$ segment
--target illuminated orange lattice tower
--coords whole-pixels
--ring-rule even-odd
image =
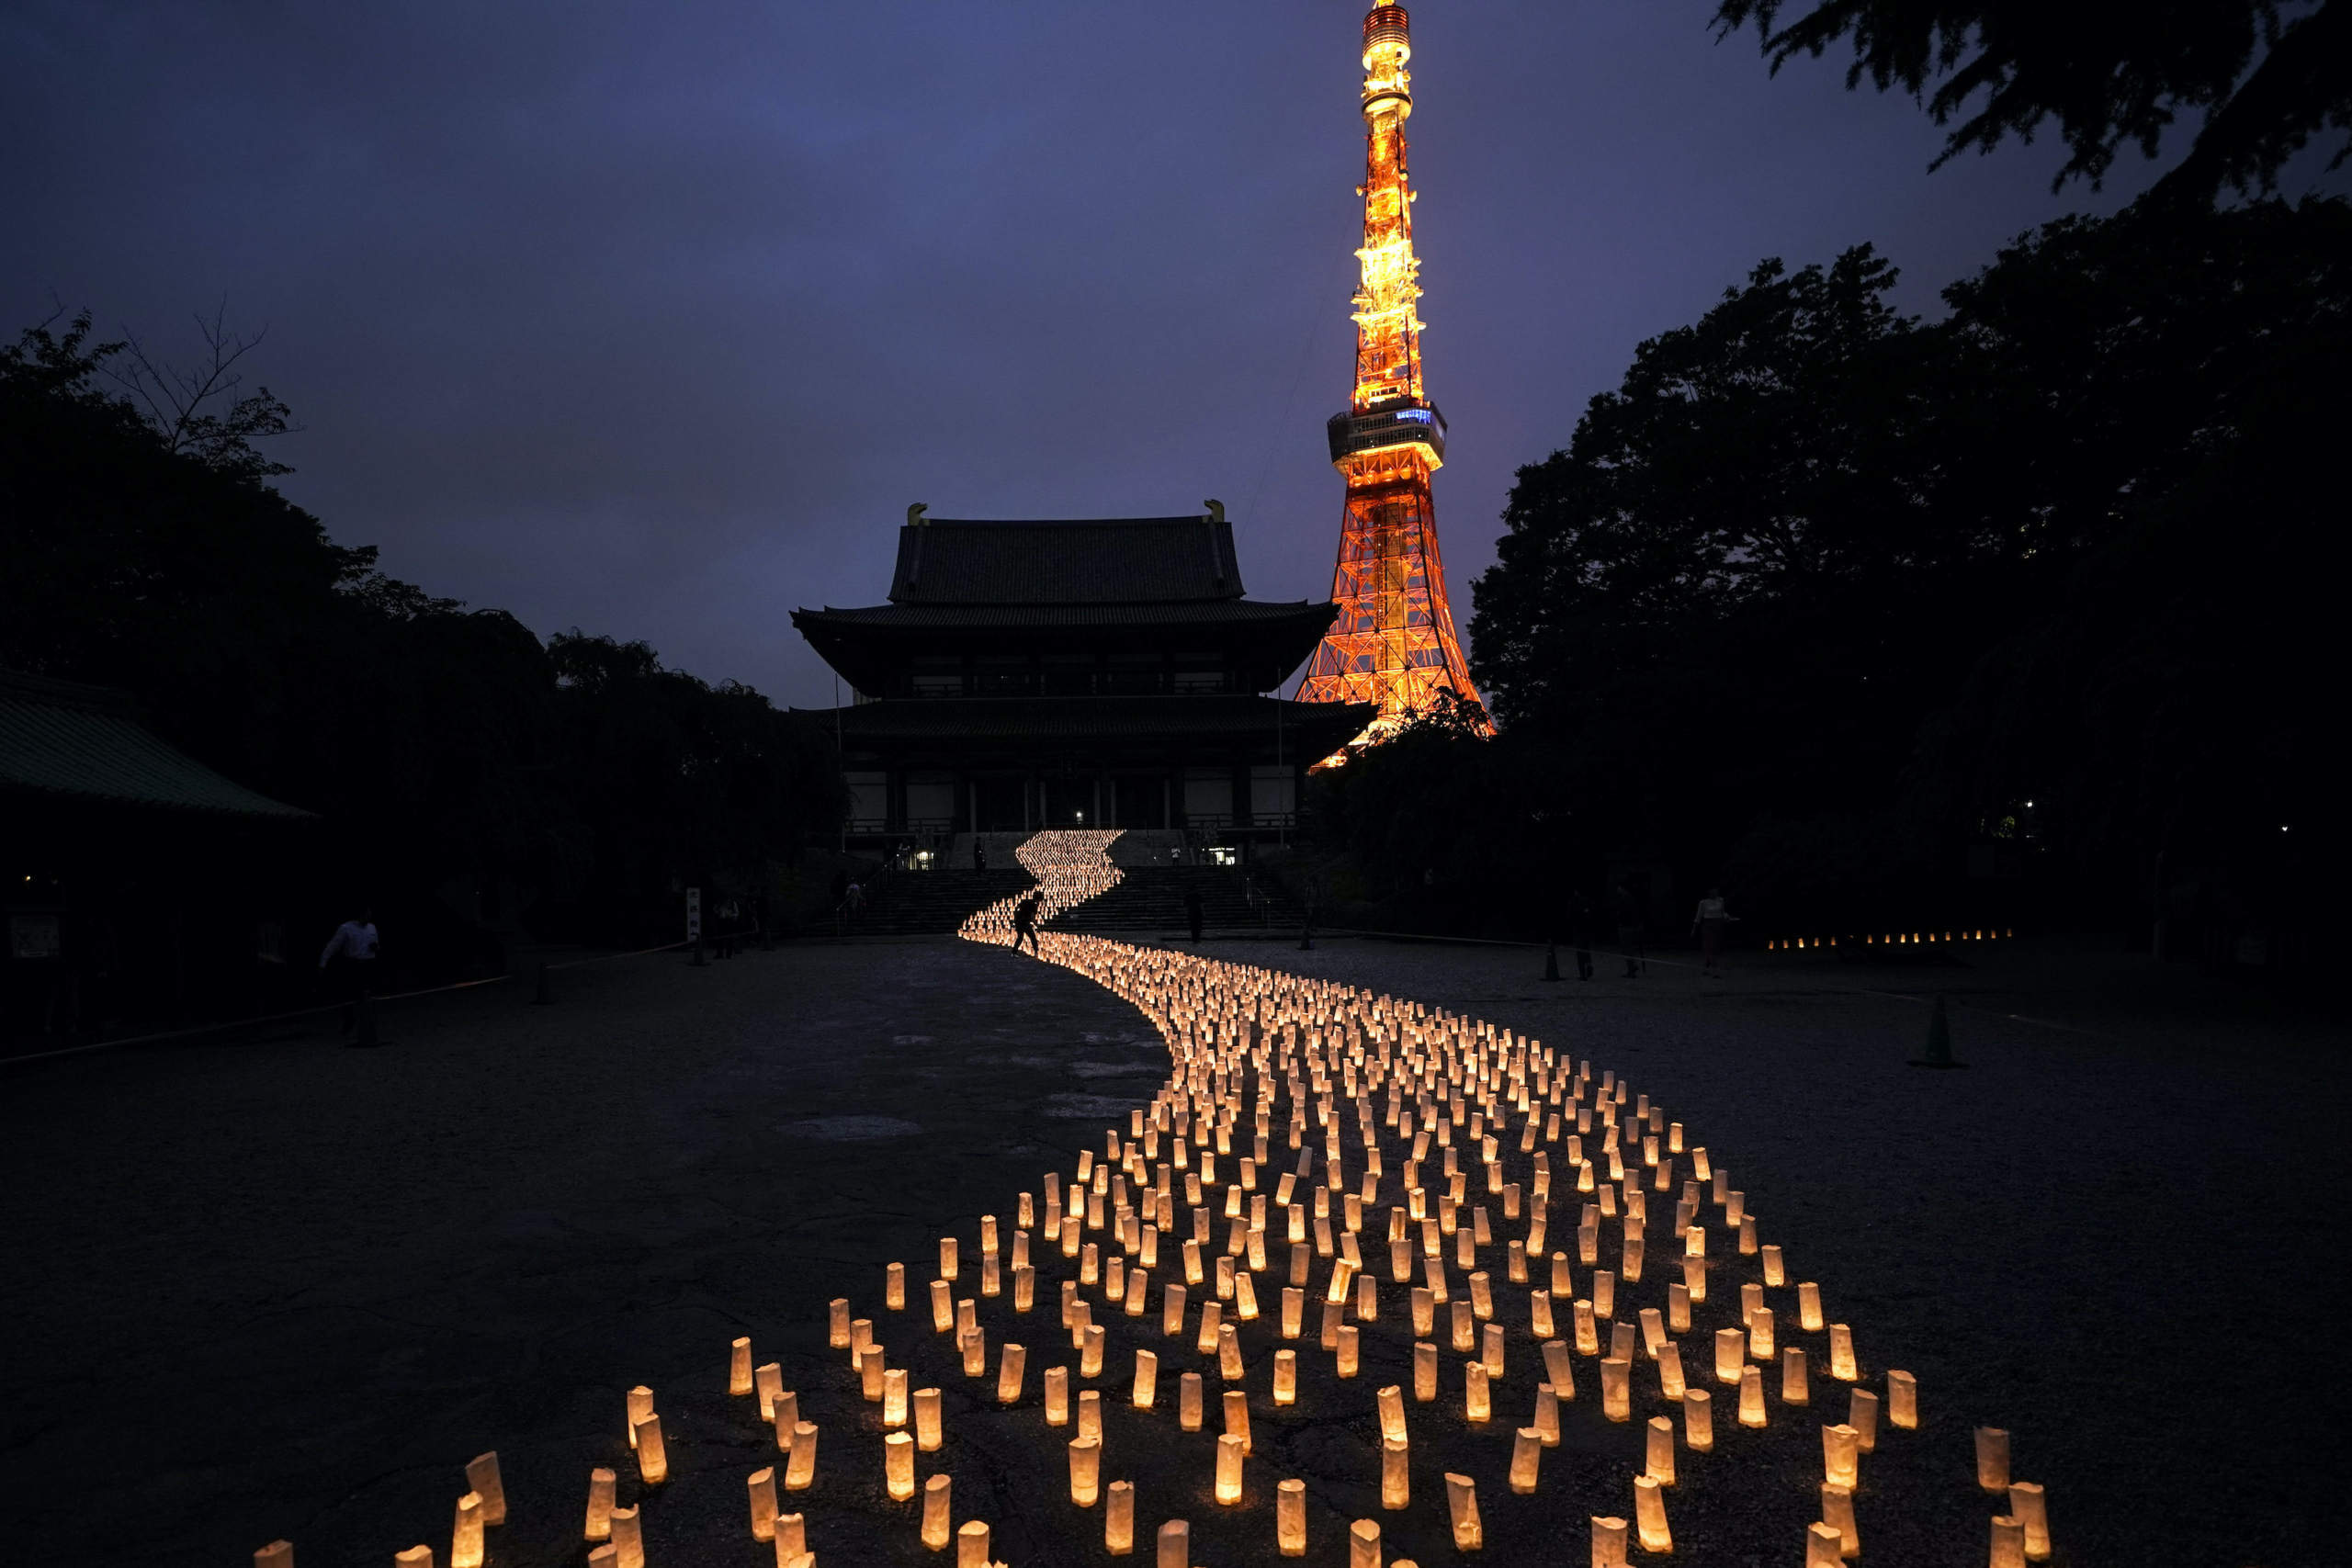
[[[1424,391],[1416,301],[1419,298],[1404,125],[1411,110],[1408,21],[1404,6],[1384,4],[1370,10],[1363,24],[1362,111],[1368,128],[1360,289],[1353,299],[1359,336],[1351,410],[1328,423],[1330,457],[1346,483],[1346,507],[1332,592],[1340,614],[1315,655],[1298,695],[1306,701],[1376,703],[1380,712],[1363,739],[1378,739],[1449,690],[1473,705],[1481,704],[1464,666],[1448,602],[1430,496],[1430,474],[1442,464],[1446,424]]]

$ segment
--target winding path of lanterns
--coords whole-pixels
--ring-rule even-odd
[[[826,1465],[872,1476],[915,1514],[922,1544],[968,1568],[991,1565],[989,1523],[956,1517],[952,1476],[918,1471],[944,1445],[941,1390],[909,1386],[922,1336],[952,1337],[952,1363],[1002,1406],[1035,1410],[1049,1440],[1067,1440],[1070,1529],[1098,1535],[1108,1557],[1153,1551],[1156,1568],[1192,1568],[1187,1520],[1149,1517],[1104,1440],[1102,1401],[1118,1400],[1169,1424],[1170,1441],[1214,1445],[1216,1506],[1272,1506],[1268,1545],[1282,1557],[1307,1551],[1305,1483],[1250,1484],[1252,1395],[1280,1414],[1297,1400],[1301,1369],[1353,1381],[1375,1336],[1409,1343],[1410,1382],[1363,1390],[1367,1426],[1377,1420],[1381,1511],[1440,1510],[1457,1551],[1481,1548],[1488,1515],[1542,1506],[1544,1457],[1571,1419],[1641,1427],[1641,1460],[1622,1480],[1624,1512],[1589,1517],[1590,1563],[1611,1568],[1673,1551],[1667,1497],[1747,1428],[1810,1418],[1821,1424],[1819,1517],[1785,1561],[1831,1568],[1860,1555],[1860,1474],[1918,1427],[1918,1391],[1904,1371],[1870,1374],[1849,1325],[1827,1321],[1818,1284],[1796,1280],[1723,1166],[1657,1102],[1615,1075],[1492,1023],[1326,980],[1066,932],[1042,931],[1039,957],[1091,978],[1135,1005],[1166,1039],[1174,1067],[1152,1100],[1016,1199],[1011,1224],[989,1213],[940,1239],[935,1269],[912,1291],[906,1265],[889,1264],[873,1316],[846,1297],[830,1303],[829,1338],[880,1419],[828,1445]],[[734,1341],[728,1382],[774,1431],[779,1461],[748,1475],[748,1529],[783,1568],[814,1568],[823,1529],[796,1493],[820,1499],[819,1436],[774,1362],[754,1367],[749,1339]],[[2017,1568],[2051,1551],[2041,1488],[2009,1478],[2007,1433],[1977,1431],[1975,1483],[2005,1508],[1990,1521],[1990,1568]],[[1016,852],[1045,891],[1041,922],[1116,883],[1109,831],[1039,833]],[[614,1472],[593,1472],[584,1521],[591,1568],[647,1568],[639,1512],[616,1506]],[[1496,1431],[1494,1472],[1430,1477],[1413,1465],[1413,1425],[1458,1419]],[[493,1454],[470,1466],[453,1535],[453,1568],[481,1564],[483,1526],[504,1517]],[[626,1416],[642,1483],[664,1478],[668,1457],[650,1390],[631,1390]],[[1348,1568],[1385,1568],[1380,1518],[1349,1526]],[[971,916],[967,939],[1010,945],[1016,897]],[[256,1554],[257,1568],[292,1568],[283,1541]],[[433,1568],[430,1549],[399,1554],[400,1568]]]

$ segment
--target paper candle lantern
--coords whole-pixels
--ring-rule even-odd
[[[1645,1474],[1634,1479],[1636,1527],[1641,1546],[1645,1552],[1663,1554],[1672,1552],[1672,1541],[1665,1513],[1661,1485],[1656,1479]]]
[[[1848,1423],[1857,1430],[1859,1450],[1863,1452],[1874,1451],[1878,1428],[1879,1399],[1875,1393],[1865,1389],[1856,1388],[1851,1393]]]
[[[1189,1568],[1189,1527],[1185,1520],[1171,1520],[1162,1524],[1157,1534],[1155,1568]]]
[[[1382,1568],[1379,1525],[1374,1520],[1360,1519],[1352,1522],[1350,1529],[1349,1568]]]
[[[2018,1521],[2022,1532],[2022,1551],[2027,1560],[2037,1562],[2047,1559],[2051,1554],[2044,1489],[2040,1483],[2014,1482],[2009,1486],[2010,1516]]]
[[[1540,1348],[1545,1365],[1546,1378],[1555,1389],[1556,1397],[1563,1400],[1572,1399],[1575,1395],[1573,1363],[1565,1342],[1555,1338],[1543,1343]]]
[[[1806,1332],[1820,1332],[1824,1325],[1818,1284],[1815,1282],[1805,1282],[1798,1284],[1799,1313],[1800,1327]]]
[[[1401,1509],[1409,1506],[1410,1493],[1408,1441],[1400,1434],[1385,1437],[1382,1445],[1382,1507],[1390,1510]]]
[[[967,1522],[956,1531],[957,1568],[990,1568],[990,1535],[989,1526],[984,1522],[975,1520]]]
[[[1474,1482],[1466,1475],[1450,1472],[1444,1476],[1453,1542],[1457,1551],[1477,1551],[1483,1544],[1483,1526],[1477,1505]]]
[[[1761,1428],[1767,1425],[1767,1415],[1760,1371],[1752,1365],[1740,1369],[1737,1421],[1744,1427]]]
[[[1465,1362],[1464,1373],[1465,1393],[1465,1418],[1474,1423],[1483,1423],[1490,1419],[1491,1412],[1488,1373],[1481,1361]]]
[[[915,1390],[911,1395],[916,1439],[919,1450],[925,1452],[937,1451],[942,1445],[943,1430],[940,1391],[936,1387]]]
[[[1837,1529],[1826,1523],[1817,1522],[1807,1528],[1805,1568],[1841,1568],[1842,1537]]]
[[[1646,1426],[1645,1473],[1661,1485],[1673,1485],[1676,1481],[1675,1445],[1672,1423],[1666,1416],[1649,1418]]]
[[[1035,1269],[1024,1263],[1016,1266],[1013,1272],[1014,1291],[1014,1311],[1025,1314],[1033,1308],[1035,1294]]]
[[[1219,1437],[1217,1443],[1215,1490],[1216,1501],[1222,1506],[1237,1506],[1242,1499],[1244,1448],[1240,1438],[1228,1434]]]
[[[850,1303],[846,1298],[836,1298],[829,1303],[829,1347],[835,1348],[846,1348],[850,1344]]]
[[[1220,1375],[1226,1382],[1238,1382],[1244,1376],[1244,1369],[1237,1330],[1233,1325],[1226,1325],[1219,1327],[1217,1337],[1217,1349]]]
[[[639,1507],[632,1506],[613,1508],[611,1517],[611,1542],[617,1568],[646,1568]]]
[[[1821,1489],[1821,1523],[1837,1531],[1839,1538],[1838,1555],[1842,1558],[1859,1557],[1860,1547],[1858,1525],[1856,1521],[1850,1487],[1825,1483]]]
[[[932,1475],[924,1483],[921,1539],[925,1549],[935,1551],[944,1549],[952,1535],[951,1508],[952,1482],[947,1474]]]
[[[254,1568],[294,1568],[293,1548],[289,1541],[279,1539],[256,1551],[254,1555]]]
[[[2007,1430],[1996,1428],[1976,1428],[1974,1435],[1977,1483],[1986,1493],[2006,1494],[2009,1485],[2009,1435]]]
[[[653,1415],[653,1394],[650,1388],[639,1385],[629,1390],[626,1396],[626,1411],[625,1425],[632,1448],[636,1445],[636,1427],[638,1423]]]
[[[893,1500],[902,1502],[912,1498],[916,1490],[914,1469],[914,1446],[912,1438],[905,1432],[891,1432],[885,1438],[885,1472],[886,1490]]]
[[[1021,1396],[1025,1372],[1025,1347],[1007,1342],[1001,1350],[997,1393],[1000,1404],[1009,1405],[1017,1403]],[[976,1329],[972,1338],[978,1343],[979,1337]],[[888,1399],[886,1394],[886,1423]]]
[[[1851,1488],[1858,1484],[1858,1434],[1850,1425],[1841,1424],[1823,1427],[1823,1445],[1825,1482]]]
[[[1887,1395],[1888,1417],[1892,1426],[1902,1429],[1916,1429],[1917,1426],[1916,1380],[1908,1371],[1890,1371],[1887,1374]]]
[[[611,1534],[611,1516],[614,1509],[616,1477],[613,1471],[602,1467],[592,1470],[583,1534],[586,1540],[594,1542],[608,1540]]]
[[[956,1238],[949,1236],[941,1238],[938,1244],[939,1275],[941,1279],[953,1281],[958,1278],[958,1249]]]
[[[1097,1437],[1081,1437],[1068,1443],[1068,1453],[1070,1498],[1080,1507],[1091,1507],[1098,1499],[1101,1443]]]
[[[1785,1404],[1802,1405],[1809,1403],[1808,1360],[1803,1348],[1793,1345],[1784,1348],[1781,1357],[1782,1399]]]
[[[1729,1384],[1737,1383],[1745,1361],[1747,1336],[1743,1330],[1736,1328],[1724,1328],[1717,1331],[1714,1342],[1714,1375],[1719,1382]]]
[[[1623,1517],[1590,1516],[1590,1568],[1627,1568],[1627,1523]]]
[[[728,1391],[730,1396],[747,1395],[754,1392],[750,1338],[737,1337],[731,1341]]]
[[[1196,1352],[1202,1356],[1216,1353],[1221,1327],[1222,1305],[1216,1301],[1206,1301],[1202,1304],[1199,1319],[1199,1331],[1196,1342]]]
[[[1481,1321],[1493,1317],[1493,1304],[1489,1275],[1481,1269],[1469,1274],[1470,1302],[1471,1313]]]
[[[666,1450],[658,1414],[648,1416],[632,1428],[642,1483],[649,1486],[661,1484],[667,1476]]]
[[[1679,1400],[1686,1391],[1686,1379],[1681,1361],[1679,1345],[1668,1340],[1660,1346],[1656,1356],[1661,1396],[1668,1400]]]
[[[2012,1516],[1994,1517],[1991,1521],[1989,1563],[1991,1568],[2025,1568],[2023,1525]]]
[[[778,1512],[775,1472],[772,1466],[753,1472],[746,1480],[752,1533],[755,1540],[771,1542],[775,1540],[776,1516]]]
[[[1784,1270],[1781,1247],[1775,1245],[1761,1247],[1761,1257],[1764,1282],[1767,1286],[1779,1287],[1784,1283]]]
[[[1629,1282],[1638,1282],[1642,1277],[1645,1250],[1645,1240],[1640,1235],[1629,1235],[1623,1239],[1623,1278]]]
[[[1849,1382],[1857,1380],[1858,1373],[1849,1327],[1843,1324],[1833,1324],[1829,1325],[1830,1348],[1829,1374],[1835,1379]]]
[[[1600,1318],[1611,1318],[1614,1314],[1614,1291],[1616,1280],[1614,1274],[1605,1270],[1596,1270],[1592,1277],[1592,1294],[1590,1298],[1594,1314]]]
[[[1352,1325],[1344,1325],[1338,1329],[1335,1367],[1336,1376],[1350,1380],[1358,1374],[1360,1349],[1360,1330]]]
[[[930,1286],[930,1298],[934,1332],[945,1333],[951,1331],[956,1325],[955,1305],[951,1287],[945,1280],[934,1280]]]
[[[795,1427],[793,1443],[788,1459],[785,1483],[787,1490],[805,1490],[813,1484],[817,1453],[818,1428],[812,1424],[801,1421]]]
[[[1077,1400],[1076,1435],[1099,1439],[1102,1437],[1102,1397],[1099,1391],[1090,1389],[1080,1392]]]
[[[1102,1371],[1106,1341],[1105,1330],[1100,1326],[1090,1325],[1084,1330],[1083,1348],[1081,1349],[1080,1372],[1082,1377],[1092,1378],[1100,1376]],[[1228,1327],[1222,1332],[1228,1337],[1234,1332]]]
[[[1557,1446],[1559,1441],[1558,1399],[1554,1385],[1549,1382],[1541,1382],[1537,1385],[1532,1425],[1543,1445],[1548,1448]]]
[[[1554,1335],[1552,1293],[1548,1291],[1539,1289],[1531,1292],[1531,1331],[1537,1339],[1548,1339]]]
[[[1287,1405],[1295,1403],[1296,1387],[1296,1368],[1295,1352],[1287,1348],[1275,1351],[1272,1372],[1272,1400],[1278,1405]]]
[[[1359,1276],[1356,1280],[1355,1312],[1360,1321],[1374,1321],[1378,1314],[1377,1284],[1373,1275],[1366,1273]]]
[[[753,1372],[753,1391],[762,1420],[772,1424],[775,1419],[775,1401],[782,1390],[780,1363],[770,1362],[760,1365]]]
[[[1576,1348],[1578,1354],[1591,1356],[1600,1354],[1597,1323],[1592,1302],[1580,1299],[1571,1303]]]
[[[483,1561],[483,1500],[479,1493],[469,1490],[458,1498],[455,1510],[450,1560],[452,1568],[481,1568]]]
[[[1644,1353],[1655,1359],[1667,1340],[1664,1320],[1657,1308],[1643,1308],[1638,1314],[1641,1337]]]
[[[1630,1419],[1630,1363],[1622,1358],[1607,1357],[1600,1363],[1603,1414],[1611,1422],[1623,1422]]]
[[[1246,1393],[1240,1390],[1227,1390],[1221,1399],[1224,1434],[1239,1438],[1246,1455],[1252,1448],[1249,1410]]]
[[[1476,1329],[1470,1303],[1466,1302],[1452,1303],[1449,1315],[1452,1348],[1458,1352],[1466,1353],[1476,1349]]]
[[[1550,1293],[1556,1298],[1573,1299],[1574,1295],[1569,1260],[1565,1253],[1555,1252],[1550,1256]]]
[[[419,1545],[395,1553],[394,1562],[396,1568],[434,1568],[434,1552],[428,1545]]]
[[[1297,1479],[1286,1479],[1278,1483],[1276,1496],[1276,1529],[1278,1551],[1284,1556],[1302,1556],[1306,1553],[1306,1539],[1304,1482]]]
[[[1394,1382],[1374,1395],[1374,1404],[1381,1414],[1381,1438],[1385,1441],[1404,1441],[1404,1396]]]
[[[1687,1390],[1681,1403],[1684,1420],[1684,1445],[1694,1451],[1704,1452],[1713,1450],[1711,1394],[1702,1387]]]
[[[1105,1490],[1105,1550],[1108,1554],[1117,1556],[1132,1554],[1134,1548],[1134,1490],[1132,1484],[1125,1481],[1114,1481]]]
[[[1507,1483],[1515,1494],[1528,1495],[1536,1492],[1541,1454],[1544,1446],[1541,1435],[1533,1427],[1517,1429]]]
[[[1203,1423],[1203,1381],[1199,1373],[1186,1372],[1180,1377],[1180,1427],[1186,1431],[1199,1431]]]
[[[1706,1269],[1703,1257],[1685,1257],[1682,1262],[1683,1278],[1682,1285],[1690,1302],[1703,1303],[1706,1299]]]

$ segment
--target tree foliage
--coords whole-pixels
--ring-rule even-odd
[[[0,352],[0,666],[129,689],[166,738],[243,784],[324,816],[342,894],[473,906],[484,890],[509,889],[553,929],[618,936],[671,909],[674,879],[757,886],[765,864],[837,823],[842,805],[825,739],[776,711],[755,691],[664,670],[648,647],[569,634],[546,646],[503,611],[470,609],[381,573],[373,547],[343,547],[266,481],[283,471],[255,443],[285,426],[285,410],[264,390],[243,396],[220,362],[187,378],[156,367],[126,344],[96,343],[87,314],[38,324]]]
[[[2281,810],[2320,739],[2304,674],[2319,663],[2313,575],[2292,565],[2326,547],[2327,436],[2347,410],[2339,374],[2352,305],[2352,209],[2320,201],[2198,213],[2153,205],[2103,222],[2071,218],[2026,236],[1946,293],[1947,317],[1923,322],[1886,305],[1894,270],[1867,247],[1795,272],[1768,261],[1697,322],[1641,344],[1620,389],[1593,399],[1566,449],[1519,472],[1495,566],[1476,584],[1475,671],[1504,725],[1498,742],[1552,780],[1586,872],[1610,853],[1664,855],[1690,885],[1726,874],[1788,912],[1890,899],[1954,868],[1970,844],[2033,797],[2041,845],[2089,881],[2131,887],[2156,852],[2206,863]]]
[[[2284,162],[2317,137],[2344,137],[2331,168],[2352,151],[2352,5],[2344,0],[2080,0],[2040,6],[1959,0],[1720,0],[1714,20],[1720,37],[1754,27],[1774,68],[1849,40],[1855,53],[1847,80],[1921,96],[1937,124],[1952,126],[1938,164],[1971,148],[1986,152],[2012,136],[2025,141],[2053,118],[2070,152],[2057,183],[2080,176],[2097,186],[2126,144],[2152,158],[2184,111],[2202,118],[2188,152],[2164,183],[2172,193],[2210,201],[2221,187],[2270,190]]]

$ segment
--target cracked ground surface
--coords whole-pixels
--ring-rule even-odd
[[[573,972],[551,1009],[495,989],[392,1010],[386,1051],[344,1051],[326,1035],[95,1056],[14,1071],[0,1102],[13,1179],[0,1192],[12,1254],[0,1366],[17,1537],[28,1562],[230,1563],[283,1534],[308,1564],[379,1562],[412,1540],[442,1542],[465,1459],[496,1447],[515,1517],[492,1538],[494,1564],[574,1562],[585,1468],[618,1460],[621,1391],[641,1382],[660,1389],[674,1465],[650,1564],[760,1562],[741,1526],[741,1474],[773,1458],[723,1397],[726,1341],[741,1333],[819,1407],[843,1381],[824,1342],[823,1301],[878,1296],[882,1263],[903,1258],[919,1279],[939,1235],[996,1212],[1165,1079],[1165,1052],[1135,1011],[1076,974],[970,943],[919,942],[756,953],[699,971],[662,957]],[[2345,1462],[2328,1351],[2345,1221],[2327,1179],[2348,1108],[2341,1033],[2064,986],[2025,967],[1862,978],[1820,966],[1745,970],[1713,989],[1663,964],[1642,981],[1543,986],[1524,952],[1330,942],[1311,954],[1275,943],[1212,943],[1215,956],[1301,969],[1477,1013],[1653,1083],[1724,1150],[1804,1278],[1822,1280],[1884,1362],[1916,1371],[1933,1441],[1963,1468],[1970,1426],[2011,1428],[2019,1474],[2046,1483],[2062,1562],[2294,1563],[2338,1562]],[[1065,1561],[1065,1519],[1019,1506],[1035,1438],[1012,1416],[951,1415],[968,1453],[956,1472],[957,1513],[996,1522],[996,1555],[1016,1564]],[[1922,1016],[1900,993],[1923,981],[1952,991],[1962,1073],[1909,1071]],[[922,1553],[834,1539],[820,1562],[916,1561]],[[1340,1439],[1304,1426],[1302,1461]],[[1689,1561],[1747,1562],[1692,1540]]]

